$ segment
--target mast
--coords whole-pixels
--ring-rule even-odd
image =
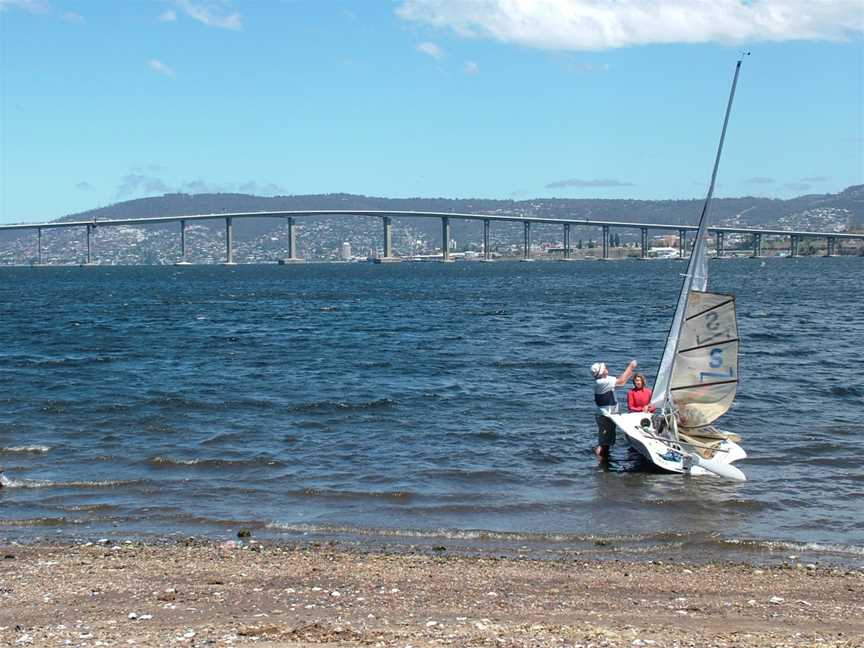
[[[709,212],[729,119],[733,102],[742,60],[738,59],[736,66],[713,169],[708,193],[704,202],[694,245],[683,281],[676,308],[657,375],[651,404],[665,412],[672,410],[670,387],[675,360],[679,345],[680,332],[687,310],[690,291],[694,290],[702,292],[706,291],[708,266],[707,253],[707,225]]]

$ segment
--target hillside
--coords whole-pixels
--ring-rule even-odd
[[[226,212],[339,209],[361,209],[504,214],[558,218],[582,218],[643,223],[695,224],[702,207],[702,199],[673,200],[539,199],[519,201],[509,200],[422,198],[395,199],[345,194],[305,195],[268,197],[223,193],[219,194],[170,194],[133,200],[65,216],[60,221],[95,221]],[[732,226],[829,231],[864,230],[864,185],[856,185],[836,194],[812,194],[785,200],[751,197],[715,199],[712,204],[711,224]],[[366,256],[381,246],[381,220],[374,217],[330,217],[300,218],[300,252],[307,258],[334,259],[343,241],[350,242],[354,254]],[[117,263],[166,263],[176,255],[177,223],[139,228],[108,228],[95,231],[101,259]],[[275,258],[285,253],[283,218],[242,220],[234,223],[239,256],[250,259]],[[441,245],[440,219],[394,219],[394,248],[398,254],[428,251]],[[218,261],[225,247],[221,241],[223,222],[209,221],[189,227],[190,243],[199,262]],[[0,263],[14,263],[33,258],[33,234],[11,231],[0,236]],[[81,232],[51,230],[42,237],[50,258],[53,244],[55,260],[80,259]],[[452,230],[457,249],[478,244],[482,236],[481,222],[453,220]],[[492,245],[504,246],[521,243],[521,225],[496,223],[492,226]],[[536,226],[532,232],[535,243],[560,241],[560,226]],[[575,228],[573,240],[598,238],[597,228]],[[639,232],[622,230],[620,235],[623,242],[636,242]]]

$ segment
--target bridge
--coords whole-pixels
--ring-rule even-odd
[[[47,229],[82,228],[86,237],[86,264],[92,264],[93,255],[92,234],[96,227],[128,226],[179,223],[179,263],[187,264],[186,223],[210,220],[225,220],[225,264],[234,264],[234,245],[233,224],[235,220],[254,218],[284,218],[288,227],[289,258],[280,259],[279,263],[292,263],[304,261],[297,254],[297,219],[316,216],[355,216],[378,217],[382,218],[383,256],[380,262],[397,261],[392,248],[394,218],[435,218],[441,220],[442,236],[442,261],[450,261],[451,219],[483,221],[483,258],[491,261],[490,230],[492,222],[523,223],[523,260],[531,260],[531,224],[559,225],[563,227],[563,259],[570,259],[572,254],[570,233],[572,227],[595,227],[600,229],[602,244],[602,258],[609,259],[610,232],[613,228],[637,230],[641,233],[641,258],[648,257],[648,231],[677,231],[679,256],[684,257],[687,233],[699,229],[694,225],[686,225],[522,216],[494,214],[340,209],[332,210],[279,211],[220,213],[143,218],[14,224],[0,225],[0,231],[17,230],[35,230],[37,238],[37,264],[43,264],[42,245],[42,232]],[[797,257],[801,240],[823,239],[827,241],[826,256],[834,256],[842,242],[848,240],[864,240],[864,234],[725,227],[713,227],[708,230],[715,238],[717,256],[725,256],[725,237],[731,234],[741,234],[751,236],[753,257],[762,256],[762,236],[780,236],[789,238],[789,256]]]

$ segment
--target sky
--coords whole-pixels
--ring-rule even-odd
[[[703,197],[707,189],[736,60],[746,50],[715,195],[784,197],[835,192],[864,181],[864,1],[849,0],[0,0],[0,223],[40,222],[122,201],[167,193],[238,192],[269,196],[342,192],[386,197],[687,199]]]

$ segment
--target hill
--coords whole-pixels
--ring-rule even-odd
[[[347,194],[302,195],[267,197],[243,194],[174,194],[132,200],[65,216],[60,221],[93,221],[226,212],[343,209],[505,214],[556,218],[591,219],[643,223],[695,224],[702,208],[702,199],[679,200],[537,199],[520,201],[481,199],[411,198],[398,199]],[[829,231],[864,230],[864,185],[856,185],[836,194],[810,194],[786,200],[755,197],[723,198],[713,200],[711,218],[712,225]],[[355,254],[366,255],[381,246],[381,220],[376,218],[330,216],[299,219],[301,253],[308,258],[334,258],[343,241],[349,241]],[[177,224],[137,228],[131,233],[108,232],[116,228],[97,229],[101,258],[115,262],[148,263],[168,261],[176,254]],[[250,259],[271,258],[284,253],[283,218],[238,220],[234,225],[239,254]],[[441,245],[440,219],[394,219],[394,249],[400,254],[425,251]],[[225,245],[218,243],[224,226],[219,220],[190,226],[191,246],[197,250],[199,261],[218,260]],[[0,262],[17,262],[32,255],[31,234],[12,231],[0,236]],[[459,248],[477,244],[483,235],[481,222],[453,220],[451,230]],[[44,234],[45,244],[67,248],[57,256],[61,258],[79,253],[81,234],[66,230]],[[521,225],[497,223],[493,224],[493,244],[508,245],[521,242]],[[534,241],[560,241],[561,229],[556,226],[538,226],[534,228]],[[597,228],[577,228],[573,240],[598,238]],[[639,232],[622,230],[621,241],[636,242]],[[117,250],[131,245],[136,251],[120,254]],[[108,248],[118,248],[107,257]],[[206,239],[208,252],[203,252]]]

